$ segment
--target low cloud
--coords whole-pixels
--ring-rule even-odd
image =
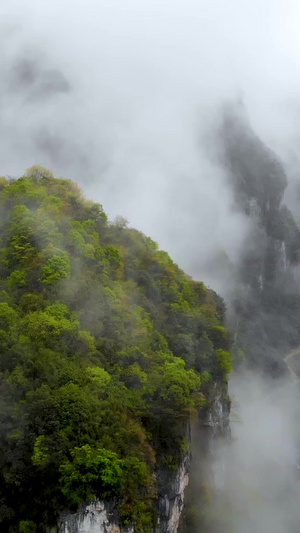
[[[288,378],[282,383],[262,379],[254,374],[248,373],[244,375],[235,375],[232,379],[230,388],[233,401],[231,420],[232,440],[220,446],[214,466],[215,493],[210,511],[214,516],[216,524],[222,525],[222,532],[227,533],[236,532],[251,533],[262,530],[266,533],[296,533],[299,529],[300,511],[299,507],[300,479],[299,450],[298,446],[300,434],[298,425],[299,413],[299,387]],[[215,532],[219,532],[218,525]]]

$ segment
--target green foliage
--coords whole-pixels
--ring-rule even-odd
[[[12,533],[32,531],[45,532],[47,526],[54,526],[59,513],[68,506],[75,507],[85,499],[117,499],[124,524],[134,522],[136,532],[146,533],[154,528],[157,503],[157,470],[163,465],[174,470],[187,448],[186,426],[191,413],[205,404],[210,381],[223,380],[231,367],[229,351],[230,338],[223,324],[224,306],[220,298],[201,283],[191,280],[152,240],[136,230],[128,228],[125,220],[119,218],[114,225],[109,223],[101,205],[86,200],[76,185],[69,180],[55,179],[49,170],[33,166],[25,176],[11,183],[0,181],[1,230],[0,235],[0,375],[1,398],[0,421],[1,432],[0,455],[2,478],[0,485],[0,530]]]
[[[54,177],[52,172],[46,168],[40,165],[36,164],[26,170],[26,175],[36,180],[40,180],[42,178],[46,178],[53,179],[53,177]]]
[[[19,532],[22,533],[36,533],[37,530],[36,527],[35,523],[31,521],[27,521],[27,520],[25,521],[21,521],[19,525]]]
[[[70,275],[70,261],[67,252],[62,252],[62,253],[54,255],[47,260],[46,264],[43,265],[42,270],[42,283],[48,284],[52,284],[63,278],[68,278]]]
[[[212,377],[210,373],[206,371],[204,371],[201,375],[201,379],[202,383],[205,383],[211,381]]]
[[[86,371],[91,380],[93,381],[103,388],[104,388],[108,385],[111,380],[111,375],[103,368],[97,366],[93,366],[91,367],[87,367]]]
[[[71,504],[78,504],[82,501],[89,500],[94,500],[98,497],[112,498],[116,495],[122,479],[124,462],[118,458],[117,454],[103,448],[93,449],[88,445],[74,448],[71,453],[71,460],[61,465],[61,478],[60,480],[62,491],[67,497],[67,501]]]
[[[48,461],[50,457],[49,455],[49,451],[46,444],[44,435],[39,435],[36,439],[34,444],[32,460],[33,464],[37,466],[41,466],[45,465]]]
[[[222,370],[227,374],[229,374],[232,370],[232,358],[231,353],[220,348],[217,351],[219,361],[219,365]]]
[[[194,401],[191,395],[192,392],[200,388],[201,382],[200,375],[199,377],[193,369],[186,371],[185,366],[185,362],[180,358],[176,357],[172,362],[167,361],[163,366],[161,371],[160,396],[162,401],[162,405],[167,405],[175,411],[181,412],[181,410],[190,407],[194,407]]]
[[[9,185],[9,182],[7,178],[0,176],[0,190]]]

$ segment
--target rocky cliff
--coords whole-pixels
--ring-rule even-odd
[[[216,481],[215,477],[218,476],[218,483],[220,483],[220,478],[224,476],[224,472],[215,472],[213,465],[219,452],[220,443],[230,439],[230,410],[231,404],[226,385],[220,381],[216,381],[211,385],[209,396],[210,400],[207,406],[200,412],[197,419],[193,421],[191,431],[191,465],[188,485],[185,496],[185,506],[181,517],[179,531],[181,533],[197,533],[201,531],[209,533],[214,531],[214,521],[211,515],[211,503],[215,489]]]
[[[196,494],[199,509],[205,504],[199,496],[199,490],[195,490],[197,485],[202,487],[202,491],[206,494],[213,486],[212,470],[210,466],[212,457],[215,452],[214,448],[220,438],[229,438],[230,434],[229,416],[230,412],[230,402],[226,384],[220,381],[216,381],[209,386],[207,405],[200,410],[196,419],[191,420],[187,428],[189,448],[182,458],[179,468],[174,471],[167,468],[160,470],[157,475],[159,490],[157,527],[154,533],[182,533],[191,531],[195,524],[190,521],[189,510]],[[135,526],[131,525],[125,528],[121,526],[117,503],[99,501],[83,505],[81,505],[76,513],[63,513],[58,521],[57,533],[135,533]]]
[[[54,526],[62,531],[85,531],[134,524],[136,533],[152,533],[158,526],[160,533],[175,533],[181,512],[190,454],[188,424],[192,414],[211,402],[208,386],[218,380],[225,385],[231,366],[231,337],[224,324],[225,306],[221,298],[209,288],[187,276],[155,242],[122,222],[110,223],[101,206],[84,198],[75,184],[68,180],[57,179],[46,169],[35,167],[19,180],[0,179],[0,382],[1,398],[0,421],[0,530],[9,533],[42,533]],[[105,508],[99,504],[84,508],[83,502],[111,502]],[[77,516],[65,516],[64,510],[78,510]]]
[[[244,243],[239,263],[236,267],[235,278],[235,286],[231,296],[231,326],[235,330],[236,352],[246,353],[249,366],[259,367],[275,375],[285,371],[285,366],[282,362],[283,355],[300,342],[300,293],[299,289],[300,257],[300,232],[292,214],[284,202],[284,195],[287,185],[287,180],[283,166],[278,157],[260,140],[251,127],[243,107],[230,105],[225,108],[219,134],[219,140],[222,165],[227,169],[229,182],[234,192],[235,202],[234,208],[244,213],[249,219],[249,231]]]
[[[136,531],[133,525],[124,528],[120,524],[120,520],[117,503],[111,502],[107,502],[97,501],[80,507],[76,513],[64,513],[61,517],[58,524],[58,533],[121,533],[133,533]],[[171,475],[166,480],[166,485],[159,500],[159,513],[157,533],[177,533],[179,522],[183,507],[184,501],[184,492],[189,480],[190,453],[187,453],[184,457],[178,470]]]

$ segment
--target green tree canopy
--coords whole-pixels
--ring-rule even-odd
[[[191,413],[208,402],[210,383],[214,380],[225,381],[230,368],[230,338],[223,324],[224,304],[215,293],[187,276],[156,243],[120,219],[110,224],[101,206],[85,199],[77,185],[69,180],[57,179],[46,169],[36,166],[27,171],[26,176],[11,182],[0,178],[0,391],[0,530],[6,532],[45,531],[46,527],[55,525],[59,512],[86,500],[117,498],[123,522],[134,521],[137,533],[151,531],[155,518],[158,489],[157,473],[160,468],[177,468],[185,446],[185,429]]]

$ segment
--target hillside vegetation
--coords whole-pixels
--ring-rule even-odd
[[[127,228],[123,219],[109,223],[101,205],[85,200],[76,184],[68,180],[54,178],[50,171],[34,166],[25,176],[15,181],[0,178],[0,421],[0,454],[1,472],[0,495],[0,532],[43,532],[47,525],[54,525],[62,509],[75,509],[80,502],[97,498],[116,501],[124,523],[134,520],[136,533],[150,531],[156,519],[157,485],[155,474],[159,468],[176,468],[187,446],[186,429],[189,417],[210,400],[207,392],[211,380],[224,380],[231,367],[229,350],[230,338],[223,325],[224,307],[222,300],[200,282],[193,281],[173,263],[167,253],[159,250],[157,244],[137,230]]]

